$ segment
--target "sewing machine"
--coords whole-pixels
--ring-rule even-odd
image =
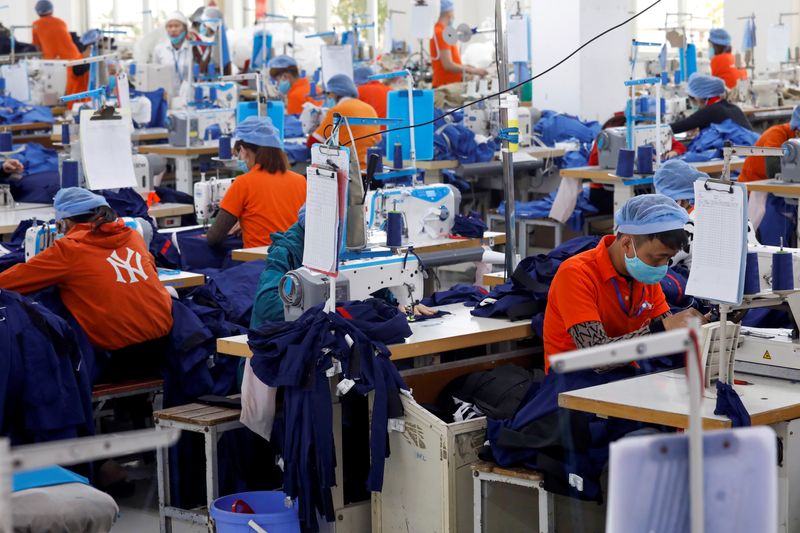
[[[776,177],[782,181],[794,183],[800,182],[800,139],[791,139],[782,145],[783,154],[781,158],[781,173]]]
[[[202,101],[208,105],[225,109],[236,109],[239,101],[238,84],[231,82],[198,82],[193,84],[195,91],[199,88],[202,93]],[[197,96],[193,91],[192,95]]]
[[[167,93],[171,93],[172,87],[172,73],[175,66],[169,65],[146,63],[146,64],[136,64],[136,73],[133,79],[133,84],[137,90],[148,92],[156,90],[163,87]]]
[[[416,246],[436,242],[449,236],[460,208],[461,195],[458,190],[448,184],[432,184],[380,189],[368,192],[365,203],[367,207],[367,230],[384,231],[389,211],[401,211],[404,221],[403,236],[408,240],[407,244]]]
[[[782,100],[781,81],[776,79],[763,79],[761,80],[751,80],[749,83],[749,94],[752,105],[759,107],[776,107],[780,105]]]
[[[25,234],[24,246],[26,262],[46,249],[52,246],[54,242],[64,236],[58,232],[55,224],[35,224],[28,228]],[[121,217],[125,225],[137,231],[143,238],[148,248],[152,238],[152,226],[143,219],[130,217]]]
[[[195,212],[199,223],[206,224],[217,212],[221,201],[233,182],[235,178],[212,178],[209,180],[203,180],[194,184],[194,198]]]
[[[65,61],[53,60],[28,60],[28,71],[30,76],[31,92],[31,100],[32,104],[53,106],[59,103],[59,97],[65,94],[67,73],[65,65]]]
[[[187,111],[174,111],[169,113],[166,120],[166,125],[169,137],[169,145],[183,147],[203,145],[210,127],[218,126],[221,132],[233,132],[236,125],[236,112],[234,108],[228,109],[203,109]]]
[[[395,255],[386,257],[350,260],[341,263],[336,284],[336,302],[370,299],[372,293],[385,288],[390,290],[401,305],[410,305],[420,299],[424,285],[419,260],[412,255],[406,256]],[[279,294],[284,306],[285,321],[294,321],[307,310],[328,300],[330,288],[330,280],[328,276],[303,267],[289,272],[282,277],[279,283]]]
[[[162,174],[166,171],[166,157],[156,154],[133,154],[134,172],[138,186],[146,191],[152,191],[154,188],[155,177]]]
[[[602,130],[597,140],[599,167],[607,169],[616,169],[620,149],[628,149],[626,130],[624,126]],[[657,141],[655,125],[634,126],[634,147],[646,145],[654,145]],[[672,143],[672,129],[667,125],[661,125],[660,132],[661,153],[664,154],[671,150]]]

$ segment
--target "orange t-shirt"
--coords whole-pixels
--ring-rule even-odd
[[[219,207],[238,218],[241,227],[244,244],[247,248],[271,245],[271,233],[284,232],[298,220],[298,212],[305,202],[306,196],[306,179],[301,175],[291,171],[280,174],[273,174],[262,171],[260,166],[256,165],[248,172],[236,178],[226,193]]]
[[[549,369],[549,356],[577,349],[568,329],[578,324],[593,321],[602,323],[608,337],[618,337],[637,330],[650,320],[662,316],[670,310],[660,284],[645,285],[635,280],[629,280],[618,273],[612,263],[607,249],[615,240],[615,236],[605,236],[595,249],[584,252],[565,261],[559,268],[550,286],[544,322],[545,371]],[[628,310],[623,311],[620,297]]]
[[[62,19],[51,16],[43,16],[32,23],[32,43],[41,51],[43,59],[75,60],[83,57],[71,37],[66,24]],[[87,90],[88,84],[88,72],[78,76],[73,73],[72,68],[67,68],[67,77],[66,94],[73,94]]]
[[[723,79],[728,89],[734,88],[740,79],[747,79],[747,74],[745,69],[738,69],[735,65],[735,59],[732,53],[724,53],[712,57],[710,64],[712,77],[713,76]]]
[[[390,87],[376,80],[372,80],[358,87],[359,99],[372,106],[375,110],[379,118],[386,118],[387,114],[387,109],[388,93],[392,91]]]
[[[324,140],[330,133],[333,123],[333,116],[335,112],[346,117],[369,118],[377,118],[377,114],[374,108],[368,104],[356,98],[344,97],[334,107],[329,110],[319,127],[314,133],[314,137],[318,140]],[[362,171],[366,169],[367,150],[380,141],[380,126],[372,126],[360,125],[350,127],[355,138],[372,135],[356,142],[356,147]],[[339,144],[352,149],[350,144],[351,138],[347,127],[343,123],[339,130]]]
[[[104,224],[98,231],[92,231],[90,224],[79,224],[51,246],[27,262],[19,264],[0,274],[0,288],[27,294],[52,286],[58,286],[63,303],[78,322],[93,345],[106,350],[115,350],[168,335],[172,328],[172,299],[159,280],[155,263],[140,235],[118,219],[115,223]]]
[[[300,114],[303,110],[303,103],[310,102],[320,105],[319,101],[315,100],[309,96],[311,87],[310,82],[307,78],[299,78],[291,87],[287,94],[287,99],[286,114]]]
[[[434,28],[434,37],[430,41],[430,53],[432,58],[439,58],[441,52],[450,50],[452,62],[461,66],[461,60],[459,50],[457,45],[450,45],[446,43],[443,36],[443,32],[445,28],[443,24],[437,22]],[[440,59],[432,59],[432,65],[433,75],[432,84],[434,88],[452,83],[463,81],[463,72],[450,72],[445,69]]]
[[[755,146],[764,147],[780,147],[787,141],[795,137],[795,134],[788,123],[773,126],[767,129],[761,136],[755,144]],[[761,157],[751,156],[746,158],[740,175],[738,179],[739,182],[749,182],[767,179],[766,168],[766,157]]]

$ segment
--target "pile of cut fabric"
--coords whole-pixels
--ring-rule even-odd
[[[727,119],[721,123],[712,125],[702,130],[689,146],[686,153],[681,158],[688,162],[702,162],[722,158],[723,154],[722,150],[726,141],[730,141],[734,146],[754,146],[760,135],[737,124],[730,119]]]

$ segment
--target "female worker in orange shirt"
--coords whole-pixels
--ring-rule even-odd
[[[432,59],[433,78],[432,83],[434,88],[444,85],[463,81],[464,73],[476,75],[482,77],[488,75],[488,70],[462,64],[459,51],[457,45],[450,45],[445,42],[443,35],[444,29],[452,24],[454,19],[454,9],[452,0],[441,0],[440,7],[440,16],[434,28],[434,36],[430,41],[430,52]]]
[[[73,60],[80,59],[84,57],[72,39],[65,23],[62,19],[53,16],[53,3],[49,0],[39,0],[34,7],[40,18],[32,23],[32,42],[41,51],[43,59],[50,59]],[[73,94],[86,91],[88,86],[88,67],[80,66],[67,68],[67,75],[66,94]]]
[[[728,89],[733,89],[737,84],[740,79],[747,79],[747,74],[745,70],[736,68],[734,55],[732,54],[731,43],[731,36],[725,29],[719,28],[715,28],[710,31],[709,38],[710,43],[714,52],[710,64],[712,77],[713,76],[723,79]]]

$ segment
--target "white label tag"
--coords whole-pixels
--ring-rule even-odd
[[[405,423],[403,419],[395,418],[391,419],[388,419],[387,427],[389,432],[393,431],[402,433],[405,432]]]
[[[326,377],[330,378],[335,376],[341,373],[342,369],[341,362],[333,357],[332,361],[332,365],[326,372]]]
[[[573,473],[569,473],[568,477],[568,481],[570,486],[575,488],[578,492],[583,492],[583,478]]]
[[[355,381],[348,379],[343,379],[338,383],[337,388],[337,396],[341,397],[342,396],[346,395],[355,384]]]

